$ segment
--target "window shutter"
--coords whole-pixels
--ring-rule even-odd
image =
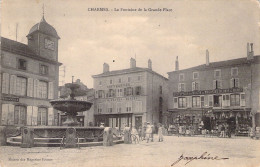
[[[53,108],[48,108],[48,125],[53,125],[54,116],[54,112]]]
[[[8,121],[7,122],[8,114],[8,104],[2,104],[2,125],[7,125]]]
[[[233,88],[234,86],[233,79],[234,81],[233,77],[231,80],[230,78],[230,88]]]
[[[230,95],[226,95],[226,100],[227,106],[230,106]]]
[[[127,88],[124,88],[124,96],[128,95],[127,94]]]
[[[213,89],[216,89],[216,80],[213,80]]]
[[[213,97],[214,96],[210,95],[208,97],[208,106],[211,107],[213,106]]]
[[[53,90],[54,92],[53,87],[53,82],[49,82],[48,85],[48,99],[53,99],[54,98],[53,95],[54,95]]]
[[[33,78],[28,78],[27,91],[27,96],[32,97],[33,97]]]
[[[39,93],[38,94],[39,88],[38,89],[39,84],[39,80],[35,79],[34,80],[34,86],[32,87],[34,87],[33,91],[34,93],[34,97],[37,98]]]
[[[195,82],[192,82],[192,91],[196,90],[195,89]]]
[[[219,80],[218,83],[218,88],[222,89],[222,80]]]
[[[31,106],[27,106],[27,125],[32,125],[32,121],[33,107]]]
[[[14,105],[12,104],[8,104],[8,115],[7,119],[8,121],[8,125],[14,125]]]
[[[33,111],[32,116],[32,125],[37,125],[37,121],[38,111],[38,107],[34,106],[32,108],[32,113]]]
[[[240,94],[240,106],[245,106],[245,94]]]
[[[239,78],[236,78],[235,83],[236,81],[235,85],[236,83],[236,87],[239,87]]]
[[[174,98],[173,100],[174,104],[174,108],[178,108],[178,98]]]
[[[8,94],[9,92],[9,74],[7,73],[3,73],[3,77],[2,88],[2,93]]]
[[[10,94],[11,94],[15,95],[16,93],[16,81],[17,77],[15,75],[11,75],[10,78]]]

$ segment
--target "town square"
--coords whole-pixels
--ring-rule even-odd
[[[34,1],[2,0],[1,5],[1,39],[0,100],[0,166],[6,167],[13,166],[142,166],[229,166],[254,167],[260,166],[260,43],[259,38],[260,22],[259,13],[260,4],[258,0],[242,1],[202,1],[198,3],[194,1],[133,1],[87,1],[77,0],[77,2],[59,0],[55,1],[47,0]]]

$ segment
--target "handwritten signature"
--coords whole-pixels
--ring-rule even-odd
[[[210,156],[210,153],[206,152],[205,152],[200,156],[190,156],[192,157],[184,156],[183,154],[178,158],[179,159],[170,165],[173,166],[180,162],[181,160],[188,161],[184,164],[186,165],[192,161],[195,160],[226,160],[230,158],[223,158],[216,156]]]

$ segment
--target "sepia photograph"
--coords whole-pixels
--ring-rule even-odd
[[[260,0],[255,0],[84,0],[0,0],[0,38],[0,167],[30,167],[34,166],[63,167],[184,167],[260,167]]]

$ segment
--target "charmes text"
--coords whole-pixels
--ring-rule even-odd
[[[109,11],[109,9],[107,8],[88,8],[88,11]]]

